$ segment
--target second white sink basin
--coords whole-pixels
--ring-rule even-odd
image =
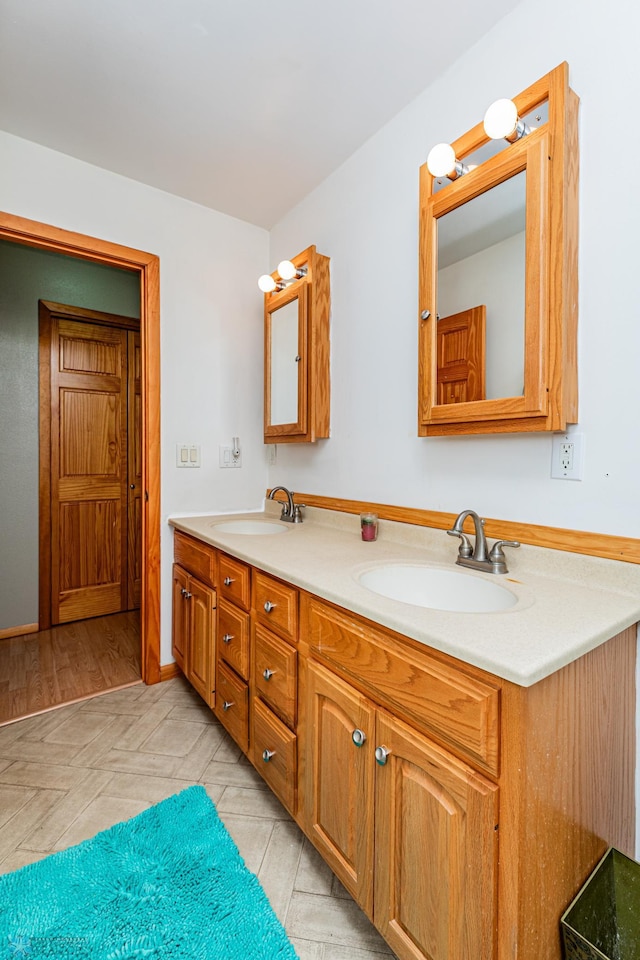
[[[501,585],[467,573],[414,564],[387,564],[367,571],[358,577],[360,584],[375,593],[388,598],[417,606],[446,611],[465,612],[495,612],[510,608],[518,602],[518,597],[509,590]]]
[[[288,532],[286,527],[274,521],[262,520],[230,520],[232,521],[215,522],[210,525],[220,532],[245,535],[273,535]]]

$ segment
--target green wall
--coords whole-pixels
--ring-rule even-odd
[[[139,318],[139,274],[0,240],[0,629],[36,622],[38,618],[38,303],[41,299]]]

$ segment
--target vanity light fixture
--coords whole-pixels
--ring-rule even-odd
[[[266,274],[259,276],[258,283],[259,289],[264,293],[268,293],[273,291],[279,286],[270,274]]]
[[[289,260],[283,260],[278,264],[277,271],[283,281],[292,281],[306,276],[307,272],[307,265],[298,268]]]
[[[264,293],[270,293],[276,290],[282,290],[296,280],[306,276],[308,269],[306,265],[297,268],[292,261],[284,260],[279,263],[276,271],[281,279],[276,281],[272,275],[268,274],[261,275],[258,280],[259,289]]]
[[[470,171],[469,167],[457,159],[452,146],[447,143],[438,143],[430,151],[427,158],[427,167],[432,176],[437,177],[446,177],[450,180],[454,180]]]
[[[511,143],[530,133],[531,129],[523,120],[519,118],[516,105],[512,100],[501,98],[490,105],[485,114],[483,123],[485,132],[490,139],[504,139]]]

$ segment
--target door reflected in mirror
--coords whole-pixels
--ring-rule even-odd
[[[299,419],[298,410],[300,358],[299,351],[299,312],[297,298],[271,312],[271,354],[270,375],[271,425],[295,424]]]
[[[526,171],[522,171],[443,215],[437,221],[437,290],[439,381],[438,404],[522,396],[524,391],[525,345],[525,275]],[[441,373],[444,358],[448,361],[449,373]],[[484,321],[478,320],[481,304]]]

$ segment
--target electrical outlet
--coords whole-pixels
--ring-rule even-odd
[[[219,467],[224,469],[227,468],[240,468],[242,465],[242,457],[241,452],[237,452],[237,456],[233,456],[234,448],[231,446],[219,446]]]
[[[551,477],[555,479],[576,480],[582,480],[583,474],[583,452],[584,446],[582,434],[572,433],[555,435],[552,440],[552,454]]]

